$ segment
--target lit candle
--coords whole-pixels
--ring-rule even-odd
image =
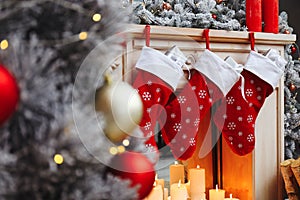
[[[172,184],[171,187],[170,192],[171,200],[186,200],[188,196],[187,190],[184,184],[181,184],[181,180],[179,180],[179,182],[175,184]]]
[[[278,33],[278,21],[279,15],[278,17],[279,11],[279,4],[278,0],[262,0],[262,20],[264,23],[264,32],[277,33]]]
[[[189,170],[190,184],[190,190],[191,198],[192,200],[203,195],[204,192],[205,194],[205,170],[198,165],[197,168],[193,168]]]
[[[190,181],[189,180],[186,184],[185,182],[186,189],[187,187],[188,196],[191,197],[190,190]]]
[[[181,183],[184,183],[184,166],[182,164],[178,164],[178,163],[176,160],[175,163],[176,164],[170,165],[169,171],[170,169],[170,185],[175,184],[173,183],[178,183],[180,179]]]
[[[164,193],[163,191],[164,199],[164,200],[168,200],[168,188],[164,188]]]
[[[152,190],[146,199],[147,200],[163,200],[163,191],[161,185],[157,185],[155,181],[153,187],[153,189]]]
[[[219,189],[218,190],[218,185],[216,185],[216,189],[210,189],[209,192],[209,199],[212,200],[224,200],[225,198],[225,190]]]
[[[164,187],[165,189],[164,179],[158,179],[158,175],[156,173],[155,179],[156,185],[161,185],[161,186],[163,190],[163,195],[164,193]]]
[[[246,0],[246,26],[248,27],[248,31],[262,32],[262,15],[261,0]]]
[[[237,198],[233,198],[231,193],[229,198],[225,198],[225,200],[240,200]]]

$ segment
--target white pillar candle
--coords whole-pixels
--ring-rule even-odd
[[[164,193],[165,183],[164,179],[158,179],[158,175],[156,173],[155,179],[156,185],[161,185],[161,186],[163,190],[163,195]]]
[[[171,165],[170,166],[169,171],[170,169],[170,185],[175,184],[173,183],[178,183],[180,179],[181,183],[184,183],[184,165],[180,164],[177,164],[179,163],[175,161],[175,164]]]
[[[209,200],[224,200],[225,198],[225,190],[219,189],[218,190],[218,185],[216,185],[216,189],[210,189],[209,192]]]
[[[197,196],[189,199],[194,200],[205,200],[206,198],[206,194],[204,193],[202,193]]]
[[[185,182],[186,189],[187,187],[188,196],[191,197],[190,190],[190,181],[189,180],[186,184]]]
[[[184,184],[181,184],[181,181],[177,182],[179,183],[173,184],[171,186],[170,192],[171,200],[186,200],[188,196],[187,191],[187,190]]]
[[[157,185],[156,182],[155,182],[152,190],[146,199],[149,200],[163,200],[163,191],[161,185]]]
[[[169,191],[168,193],[168,188],[164,188],[164,194],[163,192],[164,198],[164,200],[168,200],[168,196],[170,195],[168,195]]]
[[[202,196],[203,193],[205,193],[205,169],[201,168],[198,164],[197,168],[192,168],[189,170],[190,184],[190,190],[191,198],[192,200],[197,198],[198,197]]]

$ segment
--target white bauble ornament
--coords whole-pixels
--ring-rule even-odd
[[[143,104],[140,96],[136,90],[129,84],[125,82],[121,81],[115,83],[111,83],[107,77],[105,83],[105,84],[97,90],[96,94],[96,98],[95,107],[97,111],[103,112],[106,121],[104,129],[105,134],[111,141],[115,143],[120,142],[133,132],[133,131],[139,124],[141,120],[143,113]]]

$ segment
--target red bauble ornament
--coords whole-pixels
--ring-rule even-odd
[[[224,1],[222,0],[216,0],[217,5],[218,4],[220,4]]]
[[[291,89],[289,90],[293,92],[297,89],[296,86],[292,83],[291,83],[289,89]]]
[[[4,123],[14,112],[17,106],[19,99],[19,91],[16,80],[13,76],[4,66],[0,64],[0,125]]]
[[[291,52],[292,54],[296,53],[297,49],[294,45],[292,46],[291,47]]]
[[[215,19],[217,19],[217,15],[216,14],[212,14],[212,18]]]
[[[286,30],[285,29],[284,34],[290,34],[290,31]]]
[[[169,3],[165,2],[164,2],[162,7],[164,10],[168,10],[168,11],[172,9],[172,7]]]
[[[153,184],[155,180],[155,170],[153,165],[146,156],[140,153],[127,151],[126,153],[119,154],[112,158],[108,171],[122,179],[129,179],[131,182],[131,186],[134,187],[138,185],[140,186],[138,190],[138,199],[142,199],[146,197],[151,191],[153,187]]]

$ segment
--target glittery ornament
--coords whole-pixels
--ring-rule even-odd
[[[134,152],[128,152],[118,154],[112,158],[110,165],[109,163],[108,171],[116,176],[120,177],[122,179],[127,179],[131,181],[131,187],[139,186],[138,193],[138,199],[144,199],[151,191],[153,187],[153,184],[155,180],[155,170],[153,165],[146,156],[140,153]]]
[[[289,87],[290,91],[293,92],[297,89],[295,85],[292,83],[291,83]]]
[[[291,48],[291,52],[292,54],[296,53],[297,49],[294,44],[293,46],[292,44]]]
[[[165,2],[164,2],[162,7],[164,10],[168,10],[168,11],[172,9],[172,7],[169,3]]]
[[[14,112],[16,108],[19,101],[19,91],[16,80],[13,76],[5,67],[0,64],[0,125],[4,123]]]

